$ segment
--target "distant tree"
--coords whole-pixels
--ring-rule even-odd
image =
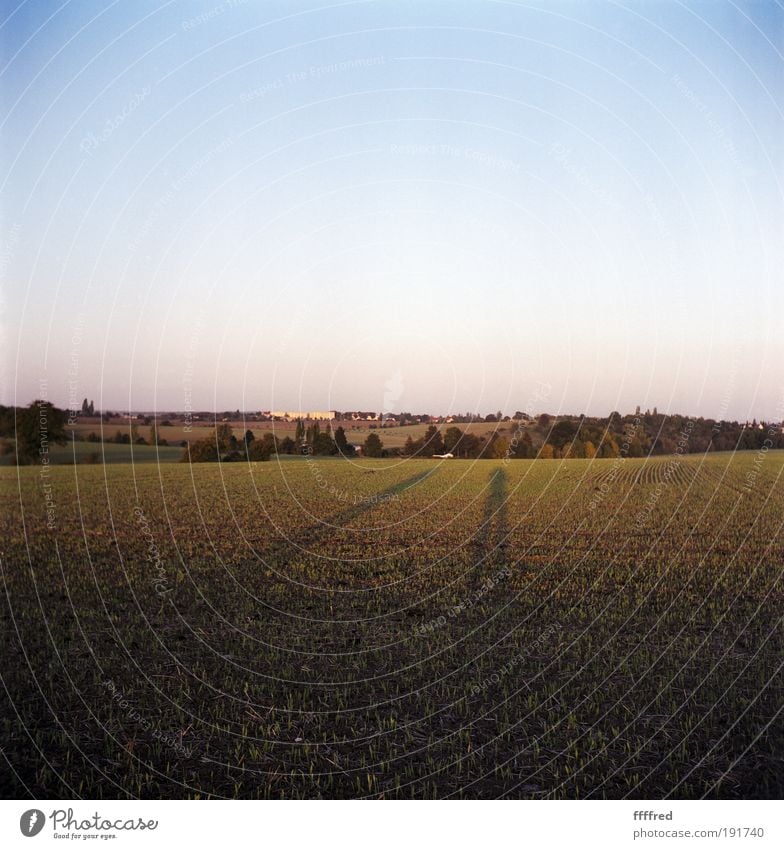
[[[182,454],[181,462],[189,462],[193,463],[206,462],[216,462],[220,459],[215,439],[211,437],[207,437],[188,444]]]
[[[474,458],[480,456],[483,449],[483,440],[475,434],[466,432],[457,447],[456,456],[467,458]]]
[[[83,400],[81,408],[81,412],[86,415],[89,411],[88,399],[85,397]]]
[[[516,432],[510,442],[510,456],[516,459],[525,459],[535,457],[535,452],[532,445],[531,435],[524,430],[521,432]]]
[[[434,425],[430,425],[427,430],[424,436],[423,445],[420,454],[426,457],[431,457],[435,454],[440,454],[444,453],[444,442],[440,430]]]
[[[545,443],[541,448],[538,455],[539,459],[553,459],[554,455],[554,447],[549,443]]]
[[[578,431],[579,424],[567,419],[563,419],[555,424],[551,429],[548,440],[555,448],[561,448],[574,440]]]
[[[363,448],[363,453],[369,457],[381,457],[382,455],[383,444],[377,433],[370,433],[365,440]]]
[[[221,453],[236,449],[236,442],[231,425],[227,423],[222,423],[216,427],[214,437],[217,449]]]
[[[491,440],[489,451],[489,456],[496,459],[502,459],[507,456],[509,448],[508,440],[503,435]]]
[[[312,446],[312,453],[315,455],[321,455],[325,456],[337,453],[337,448],[335,442],[327,432],[323,433],[319,433],[315,435]]]
[[[300,446],[305,439],[305,427],[303,422],[301,418],[298,418],[296,424],[294,441]]]
[[[247,449],[247,456],[249,461],[255,462],[268,461],[272,453],[271,443],[265,439],[257,440],[246,441]]]
[[[575,439],[573,441],[564,443],[561,447],[561,455],[563,458],[580,459],[585,457],[583,440]]]
[[[340,454],[347,457],[355,455],[354,448],[349,444],[343,427],[340,426],[335,429],[334,439],[337,450]]]
[[[237,449],[237,441],[233,434],[231,426],[227,424],[222,424],[217,426],[215,430],[202,439],[189,443],[181,458],[182,462],[212,462],[221,460],[228,461],[240,459],[240,455]]]
[[[458,447],[463,439],[464,435],[463,431],[454,425],[446,429],[443,439],[443,448],[445,453],[451,453],[458,455],[459,451]]]
[[[627,456],[634,458],[639,458],[644,456],[645,452],[641,443],[639,439],[635,437],[631,441],[629,445]]]
[[[296,442],[287,436],[280,441],[278,449],[278,453],[291,455],[298,452],[301,446],[300,442]]]
[[[281,441],[276,437],[274,433],[268,432],[261,437],[261,440],[256,440],[254,444],[260,442],[264,445],[270,454],[283,453],[280,448]]]
[[[16,456],[18,465],[24,465],[36,459],[48,458],[49,446],[56,444],[65,444],[68,440],[68,435],[66,430],[67,414],[49,402],[35,399],[28,407],[17,411],[15,435],[16,443]]]
[[[243,442],[244,440],[245,449],[247,453],[251,444],[255,441],[255,437],[253,433],[250,429],[247,429],[244,435]]]
[[[158,428],[154,419],[150,427],[150,433],[149,431],[150,439],[150,444],[155,445],[159,445],[159,437]]]
[[[537,422],[540,429],[545,430],[549,428],[551,422],[551,418],[548,414],[542,413],[538,418]]]
[[[603,458],[615,458],[620,456],[620,449],[618,444],[612,435],[608,435],[602,442],[600,450],[600,456]]]
[[[92,400],[90,400],[88,407],[88,412],[89,416],[93,416],[94,414],[94,405]]]

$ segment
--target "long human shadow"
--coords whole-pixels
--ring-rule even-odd
[[[256,554],[265,561],[285,553],[291,555],[293,550],[297,550],[301,553],[311,553],[308,548],[324,539],[361,515],[375,509],[377,507],[419,485],[436,472],[438,467],[432,467],[378,492],[365,496],[365,500],[352,504],[320,521],[311,523],[295,530],[290,537],[280,537]]]
[[[471,589],[476,589],[484,578],[492,577],[504,563],[505,541],[508,535],[507,478],[505,470],[498,468],[491,474],[488,493],[485,502],[482,523],[479,530],[473,539],[477,559],[468,582]]]

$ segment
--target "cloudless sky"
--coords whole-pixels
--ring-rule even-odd
[[[334,409],[606,413],[641,407],[723,418],[784,418],[783,323],[784,10],[777,2],[453,2],[426,0],[375,2],[27,2],[5,8],[0,33],[0,236],[0,402],[22,404],[42,395],[63,406],[88,396],[102,409]]]

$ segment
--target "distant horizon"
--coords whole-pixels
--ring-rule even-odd
[[[99,416],[107,412],[117,415],[154,415],[171,414],[179,416],[192,416],[204,414],[212,416],[240,411],[240,415],[251,415],[268,414],[272,411],[262,408],[243,409],[236,407],[229,407],[217,409],[197,408],[190,410],[178,409],[174,407],[144,408],[101,407],[96,406],[91,417]],[[639,416],[652,415],[675,416],[687,418],[740,423],[760,422],[769,423],[784,423],[784,414],[770,417],[753,415],[741,419],[732,417],[689,413],[681,410],[665,411],[656,406],[640,408]],[[614,409],[602,414],[591,414],[579,412],[555,411],[548,409],[539,409],[534,412],[516,407],[511,411],[501,411],[503,416],[514,420],[514,414],[519,411],[525,413],[530,419],[536,419],[543,414],[553,417],[599,419],[608,418],[613,412],[625,417],[638,415],[636,411],[625,411],[621,409]],[[472,415],[479,416],[482,420],[489,415],[497,415],[498,408],[485,412],[468,410],[443,412],[417,409],[387,412],[382,415],[399,416],[404,413],[414,416],[461,417]],[[34,398],[25,403],[5,406],[26,407],[38,400],[48,401],[59,409],[88,417],[80,409],[57,403],[53,399],[43,398]],[[364,405],[332,410],[341,414],[359,412],[377,413],[382,416],[381,411]],[[382,422],[382,418],[368,420],[362,419],[356,421],[369,421]],[[315,412],[317,408],[313,407],[307,412]],[[291,413],[299,412],[292,408]]]

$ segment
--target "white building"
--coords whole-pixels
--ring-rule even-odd
[[[335,418],[335,411],[271,411],[269,414],[272,418],[287,421],[295,421],[300,418],[304,420],[325,420],[330,421]]]

